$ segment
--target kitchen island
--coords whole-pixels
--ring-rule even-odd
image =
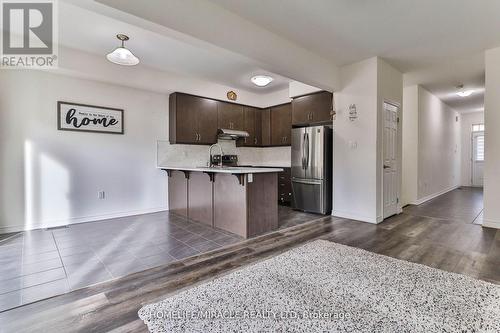
[[[166,171],[168,175],[168,184],[169,206],[170,211],[174,213],[219,229],[225,230],[246,238],[257,236],[270,231],[278,229],[278,193],[277,188],[279,172],[284,170],[280,168],[230,167],[198,167],[158,166],[158,168]]]

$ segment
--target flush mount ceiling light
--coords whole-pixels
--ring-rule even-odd
[[[256,75],[251,78],[251,82],[260,87],[264,87],[266,86],[273,81],[273,78],[269,76],[263,75]]]
[[[464,90],[464,85],[462,84],[458,86],[457,85],[457,89],[459,89],[459,90],[456,94],[461,97],[467,97],[471,95],[474,91],[475,90],[467,89],[469,90]]]
[[[119,65],[129,66],[133,66],[139,64],[139,60],[131,51],[124,47],[124,42],[130,39],[129,37],[123,34],[119,34],[115,37],[121,41],[121,46],[116,48],[113,52],[109,53],[106,57],[109,61]]]

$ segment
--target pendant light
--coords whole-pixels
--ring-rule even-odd
[[[131,51],[124,47],[124,42],[130,39],[128,36],[123,34],[119,34],[115,37],[121,41],[121,46],[116,48],[113,52],[109,53],[106,57],[109,61],[119,65],[129,66],[133,66],[139,64],[139,60]]]

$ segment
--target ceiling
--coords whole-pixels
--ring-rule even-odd
[[[418,83],[442,98],[447,104],[461,111],[482,108],[481,91],[468,100],[454,98],[455,87],[460,83],[473,87],[484,88],[484,60],[478,60],[478,56],[482,59],[484,50],[500,45],[500,21],[497,16],[500,11],[500,1],[496,0],[473,1],[469,0],[419,0],[418,4],[413,0],[380,0],[376,1],[360,0],[311,0],[307,1],[299,0],[209,0],[216,4],[266,28],[331,60],[340,66],[376,56],[382,57],[404,73],[412,73],[411,83]],[[453,70],[439,71],[440,76],[428,72],[429,68],[438,69],[441,65],[450,69],[450,64],[465,58],[470,58],[472,62],[460,61],[461,66],[455,66]],[[414,80],[419,76],[423,81]]]
[[[141,64],[160,70],[187,75],[255,93],[266,94],[288,88],[289,79],[262,69],[253,61],[240,55],[221,48],[211,47],[203,47],[178,40],[105,15],[67,2],[59,2],[59,9],[59,42],[63,45],[90,53],[101,55],[105,62],[105,55],[119,45],[119,41],[114,37],[118,33],[125,33],[130,37],[130,41],[126,42],[126,47],[141,59]],[[273,82],[264,88],[258,87],[251,83],[250,78],[257,74],[267,74],[274,78]]]
[[[258,73],[280,73],[293,78],[281,65],[302,66],[305,73],[312,70],[307,51],[338,66],[349,64],[375,56],[380,56],[404,73],[404,86],[420,84],[459,112],[481,111],[484,103],[484,50],[500,45],[500,22],[497,18],[500,8],[500,0],[472,0],[419,0],[417,6],[415,0],[356,0],[272,0],[211,0],[207,1],[187,0],[151,1],[141,5],[131,0],[65,0],[61,5],[61,41],[68,46],[103,55],[117,45],[113,36],[119,32],[125,32],[133,39],[127,44],[141,59],[143,64],[163,70],[180,72],[249,91],[268,93],[286,88],[290,79],[274,74],[270,74],[277,79],[265,89],[255,87],[249,81],[249,77]],[[184,28],[177,31],[206,43],[194,43],[148,27],[144,22],[175,30],[175,25]],[[460,98],[455,94],[458,83],[474,89],[475,93],[467,98]],[[229,29],[218,30],[216,26],[227,19],[232,19]],[[107,16],[104,10],[87,9],[98,4],[115,12]],[[143,21],[136,25],[132,19],[121,20],[118,12]],[[264,54],[271,58],[271,66],[263,66]],[[275,43],[261,44],[267,33]],[[79,6],[68,5],[64,2],[70,2]]]

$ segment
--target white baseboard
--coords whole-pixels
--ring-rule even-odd
[[[493,220],[489,219],[484,219],[483,217],[483,222],[482,226],[491,228],[500,229],[500,221]]]
[[[460,185],[456,185],[454,186],[444,190],[427,196],[417,200],[417,201],[411,203],[409,204],[415,205],[419,205],[437,197],[444,194],[454,190],[460,187]]]
[[[334,210],[332,213],[333,216],[343,218],[359,221],[364,222],[375,224],[379,223],[378,221],[379,217],[368,217],[350,213],[338,211]]]
[[[75,224],[89,222],[104,220],[108,219],[124,217],[167,211],[169,209],[166,207],[157,207],[153,208],[141,210],[137,210],[104,214],[92,216],[78,217],[61,220],[45,221],[42,223],[36,224],[32,224],[28,226],[24,225],[16,225],[0,227],[0,234],[40,229],[59,227]]]

